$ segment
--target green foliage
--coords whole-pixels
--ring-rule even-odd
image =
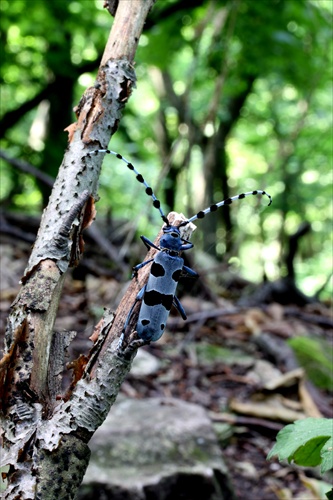
[[[63,130],[75,119],[72,110],[74,104],[73,97],[78,78],[87,68],[91,69],[91,63],[94,59],[97,65],[105,43],[105,36],[100,28],[109,28],[108,14],[96,7],[102,8],[101,2],[85,2],[84,7],[82,3],[73,0],[67,1],[44,2],[43,0],[1,0],[0,5],[1,12],[0,25],[2,44],[0,72],[1,92],[1,145],[9,155],[26,161],[55,177],[67,143],[67,135]],[[18,174],[7,174],[8,170],[1,160],[1,176],[7,178],[1,199],[14,209],[22,210],[22,201],[25,201],[24,210],[30,212],[40,212],[49,197],[49,189],[28,176],[22,176],[30,182],[17,181]]]
[[[194,148],[188,168],[185,161],[190,145],[186,143],[186,127],[182,126],[181,105],[187,106],[191,118],[207,142],[217,123],[207,123],[207,106],[212,96],[221,67],[227,66],[227,75],[219,102],[218,120],[228,122],[228,102],[242,91],[248,74],[258,75],[253,88],[242,109],[240,119],[234,124],[226,146],[229,161],[228,183],[233,192],[264,187],[272,193],[274,200],[272,207],[267,210],[256,205],[255,210],[249,201],[232,209],[232,218],[242,230],[238,234],[240,265],[241,273],[252,280],[261,275],[263,264],[268,278],[275,279],[285,272],[281,264],[287,234],[293,233],[301,222],[308,220],[312,226],[312,232],[301,245],[300,258],[295,262],[298,282],[306,293],[311,294],[326,281],[330,255],[331,211],[330,176],[332,149],[330,134],[332,112],[330,71],[331,65],[331,52],[326,48],[332,45],[329,13],[320,2],[264,2],[240,2],[233,34],[228,38],[228,24],[219,37],[214,34],[209,18],[209,9],[194,9],[179,17],[173,33],[179,43],[176,53],[164,42],[165,32],[170,30],[169,20],[159,22],[159,28],[154,30],[154,45],[156,52],[151,50],[150,36],[138,54],[144,80],[155,84],[149,77],[152,65],[165,72],[165,60],[171,61],[168,68],[174,92],[179,98],[179,109],[175,108],[164,91],[157,110],[152,106],[149,125],[135,129],[135,139],[143,145],[147,133],[152,135],[157,113],[166,112],[167,118],[165,123],[176,157],[173,161],[181,166],[177,186],[178,194],[176,206],[186,203],[190,207],[202,206],[204,202],[201,189],[205,176],[205,159]],[[227,236],[221,225],[215,239],[222,255],[225,250],[224,241]],[[136,100],[144,102],[139,88],[129,106]],[[160,63],[153,58],[160,48],[164,51]],[[214,199],[221,199],[222,193],[220,186],[214,192]],[[195,37],[200,25],[201,37]],[[219,14],[214,11],[213,15],[217,20]],[[202,143],[199,150],[204,155]],[[147,154],[143,149],[140,156]]]
[[[288,460],[289,464],[292,460],[297,464],[306,467],[314,467],[320,465],[322,473],[329,471],[333,468],[333,419],[315,418],[307,418],[286,426],[278,433],[276,443],[268,455],[267,459],[271,459],[274,455],[278,456],[279,460]]]
[[[260,188],[266,189],[275,198],[269,210],[255,200],[246,200],[231,209],[232,227],[225,230],[222,209],[217,215],[217,230],[210,235],[209,219],[194,237],[195,244],[209,240],[218,257],[227,261],[231,255],[239,261],[239,271],[251,280],[260,280],[264,270],[269,279],[275,279],[285,272],[282,265],[286,238],[305,220],[311,223],[312,231],[301,246],[296,267],[296,275],[303,291],[311,294],[326,281],[331,255],[331,135],[332,2],[312,0],[238,0],[194,2],[193,6],[179,0],[160,0],[154,6],[147,21],[136,57],[138,85],[126,108],[118,133],[112,140],[111,146],[133,162],[169,207],[191,215],[208,204],[224,197],[223,179],[225,175],[230,194]],[[82,2],[75,0],[46,2],[42,0],[29,0],[29,16],[26,0],[1,0],[1,31],[3,47],[0,70],[1,82],[1,114],[7,120],[9,112],[18,112],[18,117],[6,127],[0,145],[9,153],[55,175],[66,145],[66,134],[62,131],[74,118],[71,111],[87,86],[92,85],[112,20],[99,1]],[[99,214],[108,212],[111,204],[113,217],[137,221],[137,213],[147,206],[140,220],[140,230],[152,238],[159,221],[144,193],[114,159],[106,159],[101,178]],[[25,211],[40,211],[48,198],[39,183],[12,171],[13,167],[2,165],[1,199],[14,209],[21,209],[23,199],[27,203]],[[54,81],[59,93],[42,97],[52,103],[44,120],[45,132],[36,140],[33,127],[40,115],[40,101],[24,112],[25,107],[50,87]],[[217,158],[212,170],[207,162],[213,145],[220,142],[214,136],[219,129],[223,131],[228,163],[224,172],[223,153]],[[233,228],[234,235],[232,252],[225,256],[226,241]],[[68,89],[67,102],[63,100],[63,88]],[[238,113],[234,112],[243,96]],[[61,110],[62,119],[55,114]]]
[[[319,466],[322,474],[333,469],[333,419],[317,418],[305,418],[307,419],[297,421],[284,427],[277,435],[276,442],[267,457],[268,460],[276,455],[280,461],[287,460],[290,464],[292,461],[299,465],[305,467],[315,467]],[[328,483],[322,482],[324,493],[329,500],[333,499],[332,495],[333,491]]]
[[[204,341],[195,344],[195,347],[198,358],[199,363],[211,365],[213,363],[225,363],[231,365],[235,363],[240,364],[245,364],[251,361],[250,357],[239,351],[211,344],[206,343]]]
[[[2,113],[21,104],[34,95],[57,74],[73,74],[73,66],[77,66],[92,58],[93,53],[95,59],[103,48],[105,38],[98,28],[97,24],[101,13],[97,8],[97,2],[86,2],[84,7],[78,2],[73,0],[68,2],[58,1],[49,3],[42,0],[31,0],[28,5],[27,0],[1,0],[1,31],[5,44],[2,54],[1,72],[2,80],[5,84],[2,88]],[[108,26],[106,12],[101,12],[104,16],[104,29]],[[68,46],[68,36],[74,32],[74,36]]]
[[[296,337],[289,340],[288,342],[294,351],[299,363],[306,371],[307,375],[312,382],[322,389],[331,390],[333,389],[333,377],[332,368],[333,350],[331,345],[323,339],[314,339],[307,337]]]

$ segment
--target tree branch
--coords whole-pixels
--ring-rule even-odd
[[[54,183],[54,178],[53,178],[47,174],[35,167],[29,163],[15,158],[10,157],[5,151],[0,151],[0,158],[2,158],[10,164],[17,168],[23,172],[31,175],[37,179],[45,183],[47,186],[52,187]]]
[[[136,81],[132,63],[145,18],[155,0],[128,0],[119,4],[113,26],[94,87],[88,88],[76,109],[77,122],[68,127],[69,144],[52,191],[49,203],[43,214],[37,238],[22,280],[22,287],[12,306],[12,311],[8,319],[5,343],[5,354],[0,363],[1,416],[3,433],[2,465],[10,465],[4,499],[73,499],[85,471],[89,458],[88,439],[104,419],[130,366],[135,350],[127,360],[119,356],[115,348],[132,295],[128,296],[116,316],[115,326],[110,330],[114,315],[106,314],[95,335],[95,343],[89,355],[74,363],[75,379],[64,400],[57,392],[60,366],[64,363],[61,346],[67,346],[74,334],[67,332],[62,340],[56,339],[53,327],[66,271],[77,262],[83,248],[82,231],[95,219],[94,202],[103,155],[86,158],[88,151],[108,144],[111,136],[117,129],[122,110]],[[135,293],[135,286],[129,289]]]
[[[0,121],[0,139],[4,136],[7,130],[11,128],[27,113],[31,110],[35,108],[42,100],[47,99],[49,95],[52,91],[52,86],[54,85],[54,81],[42,88],[39,93],[29,100],[26,101],[19,107],[15,109],[11,110],[4,114]]]

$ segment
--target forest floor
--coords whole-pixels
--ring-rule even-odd
[[[323,342],[330,342],[333,323],[331,305],[316,302],[300,307],[292,305],[283,306],[276,303],[252,306],[240,306],[236,299],[223,292],[223,296],[181,296],[182,303],[189,317],[186,322],[174,314],[170,316],[167,329],[160,341],[144,348],[159,360],[159,370],[154,374],[135,376],[130,374],[120,390],[128,397],[141,398],[160,396],[173,397],[201,405],[207,409],[217,431],[223,453],[229,469],[236,494],[238,499],[259,500],[283,499],[318,500],[325,498],[320,490],[320,473],[318,469],[307,469],[265,458],[275,442],[276,433],[285,425],[305,416],[332,418],[333,409],[332,392],[318,387],[308,378],[320,374],[321,367],[313,361],[308,363],[306,369],[301,368],[289,343],[290,339],[306,337]],[[95,259],[95,271],[76,272],[67,278],[59,309],[55,330],[76,330],[77,334],[69,353],[71,360],[91,349],[90,336],[105,307],[116,308],[125,286],[114,277],[112,272],[103,271],[104,261],[98,262],[99,256],[90,248],[90,259]],[[22,275],[30,253],[30,244],[5,234],[1,246],[1,282],[0,313],[1,347],[6,317],[19,288],[19,280]]]

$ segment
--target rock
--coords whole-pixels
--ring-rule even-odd
[[[144,376],[153,375],[158,372],[161,366],[160,360],[148,352],[143,349],[138,349],[137,354],[133,361],[130,374],[135,377],[139,378]]]
[[[228,500],[234,498],[219,445],[207,412],[200,406],[171,398],[153,398],[144,400],[127,399],[115,404],[103,425],[96,432],[89,444],[92,452],[91,460],[78,495],[78,500],[102,499],[123,500]]]

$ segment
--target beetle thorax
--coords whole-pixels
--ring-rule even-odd
[[[163,228],[163,234],[160,240],[160,247],[162,251],[167,251],[169,250],[178,253],[181,251],[182,243],[182,239],[179,230],[177,226],[167,226]]]

